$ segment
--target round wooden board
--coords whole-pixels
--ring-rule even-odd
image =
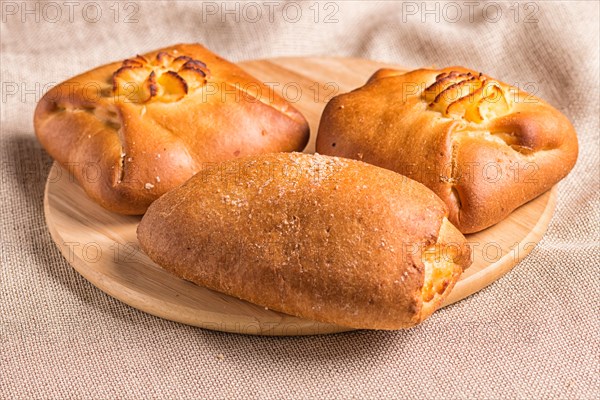
[[[118,215],[107,211],[89,199],[67,171],[55,163],[50,172],[45,190],[44,207],[47,224],[52,237],[69,263],[85,278],[104,292],[135,308],[163,318],[208,329],[247,334],[270,335],[299,335],[322,334],[346,331],[350,328],[305,320],[276,312],[196,285],[171,275],[152,262],[138,247],[135,230],[141,217]],[[306,152],[314,152],[315,137],[321,113],[326,103],[333,95],[351,90],[362,85],[376,69],[390,65],[367,60],[342,58],[281,58],[240,63],[250,73],[266,82],[278,82],[272,86],[294,104],[310,122],[311,136]],[[516,210],[504,221],[484,231],[466,236],[473,250],[473,264],[463,275],[444,304],[452,304],[480,290],[505,274],[533,249],[545,232],[555,208],[556,192],[555,188]]]

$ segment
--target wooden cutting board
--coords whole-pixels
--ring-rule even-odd
[[[69,263],[84,277],[101,290],[135,308],[166,319],[213,330],[260,335],[301,335],[335,333],[350,330],[344,327],[310,321],[275,312],[196,285],[171,275],[152,262],[139,248],[136,237],[136,228],[141,217],[126,216],[110,213],[90,200],[68,172],[55,163],[47,180],[44,201],[46,221],[52,237]],[[362,85],[376,69],[390,65],[367,60],[344,58],[281,58],[240,63],[248,72],[268,83],[303,113],[310,123],[311,137],[306,152],[314,152],[315,138],[321,113],[327,101],[336,94],[346,92]],[[498,279],[512,268],[533,249],[545,232],[555,208],[556,192],[556,187],[518,209],[502,222],[484,231],[466,236],[473,250],[474,262],[463,275],[451,293],[444,306],[454,303],[478,291]]]

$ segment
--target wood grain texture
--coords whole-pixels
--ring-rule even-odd
[[[152,262],[139,248],[136,237],[136,228],[141,217],[124,216],[108,212],[88,198],[69,172],[55,163],[49,175],[45,192],[44,207],[47,224],[52,237],[67,260],[81,275],[104,292],[135,308],[166,319],[214,330],[247,334],[268,335],[299,335],[324,334],[351,330],[348,328],[306,320],[275,312],[196,285],[171,275]],[[241,65],[250,73],[268,83],[290,100],[308,119],[311,129],[311,137],[306,152],[313,152],[318,123],[325,104],[333,95],[351,90],[363,84],[376,69],[390,65],[367,60],[342,58],[281,58],[246,62]],[[556,187],[511,213],[507,219],[492,227],[467,237],[473,251],[473,264],[463,275],[443,306],[454,303],[484,288],[509,271],[534,248],[546,231],[555,207]]]

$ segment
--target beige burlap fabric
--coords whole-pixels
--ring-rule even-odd
[[[349,398],[600,398],[599,369],[600,220],[599,187],[599,2],[362,2],[207,2],[39,2],[3,1],[1,33],[1,160],[0,397],[82,398],[199,397]],[[31,118],[37,99],[50,85],[105,62],[173,43],[198,41],[233,60],[292,55],[330,55],[364,57],[411,66],[463,64],[536,92],[570,117],[579,135],[581,154],[574,170],[559,186],[558,207],[546,235],[534,252],[504,278],[466,300],[442,310],[419,327],[401,332],[358,332],[319,337],[271,338],[233,335],[199,329],[164,320],[137,311],[104,294],[78,275],[61,256],[46,230],[42,205],[44,182],[51,160],[35,140]]]

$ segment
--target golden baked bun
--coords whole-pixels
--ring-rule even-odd
[[[464,269],[471,263],[470,250],[462,234],[448,222],[446,206],[425,186],[391,171],[354,160],[297,153],[280,153],[246,157],[208,166],[183,185],[166,194],[151,205],[139,224],[137,232],[141,248],[156,263],[179,277],[209,288],[274,310],[308,319],[354,328],[377,329],[398,329],[413,326],[428,317],[441,303],[453,287]]]
[[[401,173],[424,184],[436,193],[449,207],[449,220],[464,233],[476,232],[501,221],[515,209],[546,191],[568,174],[576,162],[578,147],[575,131],[567,118],[541,99],[487,76],[462,67],[452,67],[439,70],[422,69],[406,73],[389,69],[378,70],[363,87],[334,98],[327,104],[321,119],[316,145],[318,153],[357,159]]]
[[[188,179],[201,168],[203,162],[216,162],[257,153],[302,150],[308,141],[309,133],[308,123],[300,113],[262,83],[239,68],[198,44],[180,44],[100,67],[68,80],[51,89],[39,102],[34,117],[35,131],[40,142],[52,157],[71,171],[90,197],[109,210],[125,214],[142,214],[155,199]]]

